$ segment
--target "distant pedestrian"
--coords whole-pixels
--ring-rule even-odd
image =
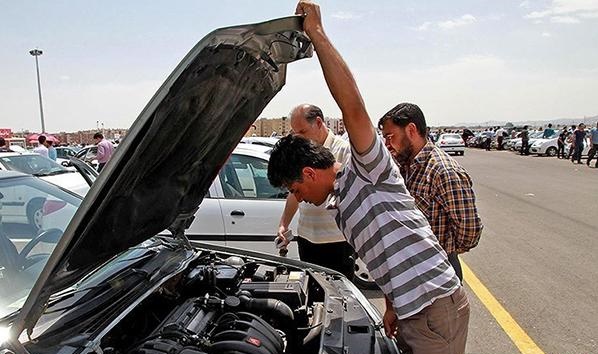
[[[0,138],[0,152],[12,152],[9,147],[5,139],[1,137]]]
[[[529,136],[528,127],[527,125],[523,127],[523,129],[520,135],[522,139],[522,144],[520,154],[523,155],[529,155]]]
[[[498,128],[496,131],[497,146],[497,150],[503,150],[503,143],[505,135],[507,135],[505,128],[499,127]]]
[[[568,134],[567,129],[565,126],[560,133],[557,140],[557,158],[561,159],[565,159],[566,158],[565,153],[565,144]]]
[[[574,153],[572,158],[572,162],[578,161],[576,162],[581,165],[581,158],[584,147],[584,142],[586,133],[585,130],[585,124],[581,123],[580,123],[577,128],[578,129],[574,131],[573,135],[574,145],[575,143],[574,149]]]
[[[570,144],[569,147],[567,155],[567,159],[571,158],[573,155],[575,144],[574,137],[574,133],[576,130],[577,129],[575,125],[571,125],[571,129],[569,130],[567,142]]]
[[[595,127],[591,129],[590,134],[590,142],[592,145],[590,152],[589,151],[588,158],[586,163],[589,167],[591,161],[598,152],[598,122],[597,122]],[[598,168],[598,156],[596,159],[595,168]]]
[[[48,149],[48,156],[51,160],[56,161],[57,157],[57,152],[54,146],[53,145],[53,141],[46,139],[45,145]]]
[[[98,172],[101,172],[105,165],[110,159],[114,151],[114,147],[112,143],[104,138],[103,134],[98,132],[99,133],[95,133],[93,137],[97,146],[97,153],[96,157],[98,161],[98,169],[97,167]]]
[[[42,135],[41,134],[38,138],[38,147],[34,148],[33,152],[45,157],[49,158],[49,152],[47,146],[45,145],[46,141],[46,136]]]
[[[544,131],[542,137],[543,139],[547,139],[554,135],[554,133],[555,133],[551,123],[549,123],[547,128]]]

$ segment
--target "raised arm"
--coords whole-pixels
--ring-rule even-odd
[[[314,45],[327,84],[332,95],[342,112],[344,124],[353,148],[359,153],[365,152],[373,143],[376,134],[353,76],[347,65],[326,35],[322,26],[320,10],[319,6],[310,1],[302,1],[297,4],[296,14],[304,15],[304,29]]]

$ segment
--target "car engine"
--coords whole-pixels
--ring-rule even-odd
[[[226,257],[211,253],[200,257],[183,273],[172,278],[131,312],[101,340],[103,353],[127,353],[144,354],[165,353],[204,354],[253,354],[318,353],[319,349],[324,309],[324,291],[306,270],[231,256]]]

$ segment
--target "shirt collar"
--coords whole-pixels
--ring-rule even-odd
[[[330,147],[331,147],[335,137],[334,133],[329,129],[327,128],[328,133],[327,137],[324,142],[323,145],[325,148],[330,149]]]
[[[414,169],[416,167],[420,165],[424,165],[428,160],[430,155],[436,146],[430,141],[428,141],[416,156],[410,166],[410,169]]]

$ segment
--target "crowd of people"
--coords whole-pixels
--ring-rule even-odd
[[[510,139],[521,138],[521,145],[516,151],[522,155],[530,155],[530,143],[532,132],[541,132],[542,134],[535,137],[545,139],[555,138],[557,145],[556,156],[560,159],[569,159],[574,163],[582,164],[583,152],[586,147],[590,147],[588,153],[585,163],[590,166],[592,160],[596,160],[594,167],[598,169],[598,121],[595,127],[588,129],[584,122],[577,125],[566,126],[554,128],[552,124],[533,130],[527,124],[521,129],[510,128],[510,132],[503,127],[488,128],[480,134],[481,142],[478,146],[490,151],[494,141],[497,150],[504,150],[504,140],[510,138]],[[475,134],[472,133],[469,135],[463,132],[464,141]]]
[[[328,87],[340,110],[349,142],[336,138],[325,126],[321,110],[316,105],[302,104],[291,111],[291,123],[294,133],[280,139],[271,152],[268,170],[269,181],[274,186],[287,188],[290,193],[279,226],[278,237],[284,245],[289,243],[286,237],[291,219],[299,211],[298,245],[301,259],[325,265],[351,276],[351,255],[354,249],[386,297],[386,310],[383,317],[384,328],[389,337],[399,338],[416,354],[465,353],[470,308],[467,295],[463,288],[459,256],[478,245],[483,226],[477,211],[471,178],[462,166],[428,139],[426,121],[422,110],[413,103],[400,103],[379,119],[377,128],[383,132],[378,136],[350,70],[325,33],[322,25],[319,5],[303,0],[298,3],[297,13],[304,16],[304,29],[312,41]]]

